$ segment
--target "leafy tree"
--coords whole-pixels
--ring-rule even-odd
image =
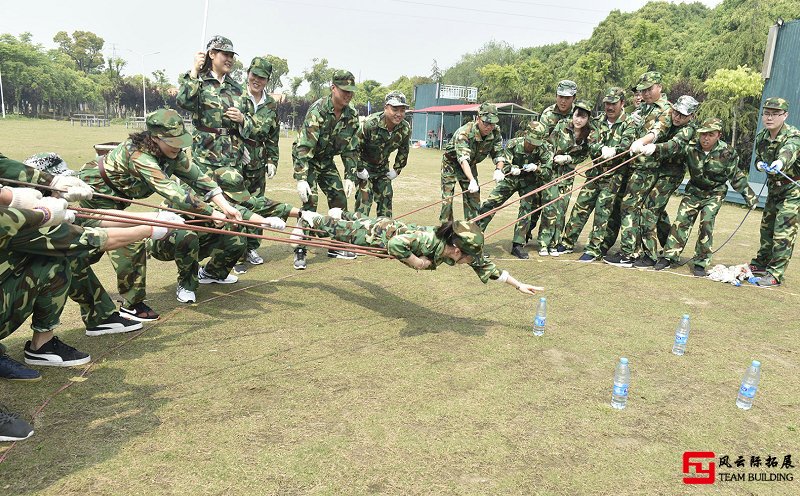
[[[307,96],[312,100],[316,100],[322,97],[323,91],[332,79],[333,74],[335,70],[328,66],[328,60],[325,58],[320,59],[314,58],[312,61],[312,67],[303,71],[303,77],[305,81],[309,83],[310,89]]]
[[[269,60],[273,67],[272,75],[265,88],[268,93],[273,93],[278,88],[282,87],[282,78],[289,73],[288,60],[272,55],[267,54],[263,57]]]
[[[104,40],[95,34],[88,31],[74,31],[71,38],[65,31],[60,31],[54,36],[53,41],[57,43],[60,49],[70,57],[75,63],[77,68],[81,71],[87,74],[99,73],[103,69],[104,62],[102,51]]]
[[[763,84],[760,74],[746,66],[740,66],[735,69],[718,69],[711,78],[706,81],[705,86],[709,94],[709,99],[705,102],[703,111],[706,116],[713,111],[717,117],[722,117],[724,122],[730,123],[731,131],[731,145],[736,147],[737,126],[743,125],[747,127],[747,131],[754,131],[754,126],[746,124],[752,120],[754,109],[752,104],[748,105],[745,100],[761,96]],[[743,113],[747,116],[747,120],[742,119]]]
[[[440,83],[442,82],[442,73],[440,69],[436,60],[437,59],[433,59],[430,78],[433,82]]]

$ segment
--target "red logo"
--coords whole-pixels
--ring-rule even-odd
[[[706,451],[702,452],[698,451],[688,451],[684,452],[682,461],[683,473],[687,476],[682,479],[685,484],[713,484],[715,480],[715,470],[716,466],[715,461],[715,452]],[[704,461],[708,462],[708,467],[704,469]],[[712,461],[704,460],[692,461],[696,459],[710,459]],[[692,467],[694,473],[692,474]]]

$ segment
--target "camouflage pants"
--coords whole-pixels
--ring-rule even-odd
[[[798,231],[798,218],[800,214],[800,188],[791,184],[780,186],[776,185],[774,181],[769,181],[769,190],[762,217],[760,228],[760,246],[756,256],[750,263],[763,267],[781,283],[785,272],[791,258]]]
[[[464,193],[462,196],[464,215],[464,219],[467,220],[477,217],[480,206],[480,192],[474,193],[467,192],[469,185],[469,181],[458,164],[452,164],[444,155],[442,160],[441,181],[441,198],[443,199],[439,220],[443,223],[453,219],[453,198],[455,191],[455,186],[457,182]],[[471,164],[471,172],[476,181],[478,182],[477,167]]]
[[[669,218],[666,208],[672,195],[678,188],[683,180],[683,176],[659,174],[655,184],[649,193],[642,208],[641,232],[642,252],[655,261],[658,255],[658,248],[657,243],[661,243],[662,247],[665,246],[670,229]]]
[[[479,216],[500,206],[516,192],[521,197],[536,189],[538,181],[532,176],[536,173],[523,173],[518,176],[508,176],[497,184],[488,197],[482,204],[479,211]],[[539,203],[540,192],[521,199],[517,216],[518,220],[515,226],[512,242],[516,244],[525,245],[527,234],[530,230],[531,215],[529,215]],[[485,231],[495,214],[493,213],[476,222],[483,232]]]
[[[116,311],[116,305],[106,291],[93,271],[91,265],[102,259],[102,253],[88,257],[81,257],[70,260],[70,267],[72,275],[72,279],[69,290],[69,298],[79,304],[81,317],[86,327],[90,328],[99,325]]]
[[[333,159],[322,163],[313,163],[308,171],[307,180],[312,192],[312,194],[307,202],[303,203],[302,207],[304,210],[317,211],[319,198],[318,193],[318,186],[326,196],[329,208],[341,208],[347,211],[347,199],[344,193],[342,181]]]
[[[580,234],[587,222],[592,212],[595,208],[600,192],[606,187],[610,179],[606,176],[584,184],[579,192],[570,214],[569,219],[566,224],[561,241],[564,246],[570,249],[574,247]]]
[[[266,189],[266,172],[267,170],[265,166],[260,166],[250,169],[246,166],[242,166],[242,175],[244,179],[245,188],[254,196],[264,196]],[[255,238],[247,238],[247,250],[256,250],[260,245],[260,240]],[[261,231],[257,229],[245,229],[245,232],[256,234],[260,234]]]
[[[574,181],[574,175],[551,186],[542,192],[541,202],[542,206],[554,200],[554,202],[542,209],[541,220],[538,236],[539,245],[540,249],[546,247],[554,249],[561,240],[561,235],[564,229],[566,221],[566,214],[569,204]],[[568,166],[558,166],[556,177],[562,176],[571,170]]]
[[[152,256],[158,260],[165,261],[175,260],[178,270],[177,284],[190,291],[196,291],[199,285],[198,272],[201,260],[211,257],[204,267],[205,272],[216,278],[225,279],[246,248],[246,238],[242,236],[236,236],[206,233],[182,230],[172,231],[165,239],[149,242]]]
[[[726,193],[713,193],[708,196],[702,196],[692,193],[687,193],[680,203],[677,215],[670,232],[664,251],[664,257],[674,262],[678,261],[687,241],[694,223],[699,214],[698,238],[696,244],[693,264],[703,268],[708,267],[711,260],[715,219]]]
[[[289,204],[277,202],[264,196],[252,196],[249,201],[242,204],[242,206],[255,213],[263,217],[279,217],[284,220],[287,220],[293,207]],[[246,237],[247,251],[258,249],[261,240],[257,238]],[[255,228],[241,228],[242,232],[259,235],[265,232],[261,229]]]
[[[385,248],[385,243],[394,236],[405,232],[416,227],[410,224],[384,217],[375,218],[356,216],[345,213],[341,221],[328,217],[324,217],[314,223],[314,228],[325,231],[325,234],[320,234],[321,237],[330,237],[336,240],[360,246]]]
[[[626,191],[621,204],[621,236],[620,249],[622,253],[628,256],[634,256],[640,247],[640,235],[643,229],[647,230],[647,226],[642,226],[642,210],[646,200],[658,177],[657,170],[650,168],[639,168],[633,170],[629,179]]]
[[[593,225],[586,248],[584,252],[598,258],[606,253],[616,242],[621,224],[621,206],[631,172],[626,165],[615,172],[601,189],[598,195],[595,206]]]
[[[356,184],[357,188],[355,199],[355,211],[367,216],[370,214],[371,207],[374,199],[376,206],[376,215],[379,217],[392,217],[392,203],[393,195],[392,180],[386,177],[386,172],[375,172],[369,171],[370,175],[369,179],[363,180],[359,179]]]

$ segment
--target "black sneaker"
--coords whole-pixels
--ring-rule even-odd
[[[653,267],[656,270],[661,270],[666,269],[671,267],[671,262],[668,258],[661,257],[655,264]]]
[[[584,253],[578,260],[580,262],[590,263],[598,259],[593,255],[588,253]]]
[[[21,363],[14,360],[4,353],[3,355],[0,355],[0,378],[1,378],[13,381],[26,381],[31,382],[41,380],[41,374],[35,370],[27,367]]]
[[[122,306],[119,313],[128,319],[143,322],[154,321],[159,319],[160,315],[142,301],[128,308]]]
[[[654,267],[656,262],[646,255],[644,255],[638,259],[633,263],[633,267],[638,268],[645,268]]]
[[[705,268],[696,265],[692,265],[692,275],[696,277],[706,277],[707,275]]]
[[[35,351],[31,349],[31,341],[27,341],[24,348],[25,363],[30,365],[51,366],[64,367],[82,365],[88,363],[91,359],[90,355],[82,352],[62,342],[59,338],[54,336],[52,339]]]
[[[523,245],[515,244],[513,244],[511,252],[512,255],[520,259],[529,259],[529,254],[523,249]]]
[[[34,432],[33,427],[27,422],[19,418],[19,415],[10,411],[2,405],[0,405],[0,442],[17,441],[23,440],[29,438]]]
[[[629,268],[633,267],[634,262],[633,258],[620,252],[616,253],[616,254],[603,257],[603,262],[612,265],[620,267]]]
[[[560,255],[573,253],[573,248],[569,248],[564,245],[565,244],[559,243],[556,247],[556,252]]]
[[[307,250],[302,247],[295,248],[294,269],[299,270],[305,270],[307,266],[306,261]]]
[[[328,257],[333,258],[346,259],[351,260],[356,258],[358,256],[354,253],[349,251],[343,250],[338,250],[328,249]]]
[[[246,264],[241,262],[236,264],[233,268],[233,272],[238,275],[240,275],[246,273],[248,269]]]
[[[87,328],[85,334],[88,336],[96,336],[108,334],[124,333],[142,329],[142,322],[122,317],[119,313],[115,311],[106,319],[102,323],[95,327]]]

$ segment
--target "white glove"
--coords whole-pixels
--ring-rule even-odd
[[[643,145],[641,148],[641,152],[646,156],[651,156],[656,150],[656,144],[654,143],[649,143],[651,144]]]
[[[639,139],[633,142],[630,147],[629,151],[630,155],[636,155],[642,153],[642,148],[644,145],[643,140]]]
[[[769,167],[769,166],[766,162],[762,161],[758,161],[757,163],[756,161],[755,167],[758,171],[763,172],[765,172]]]
[[[275,164],[269,163],[267,165],[267,178],[271,178],[270,179],[274,177],[276,173],[276,168]]]
[[[39,191],[32,188],[26,188],[22,187],[20,188],[8,188],[12,194],[12,198],[9,207],[21,209],[31,209],[35,207],[42,198],[42,193]]]
[[[615,147],[603,146],[601,149],[601,159],[605,160],[609,159],[613,157],[617,154],[616,148]]]
[[[512,166],[510,170],[510,175],[515,176],[516,176],[520,175],[521,171],[520,167]]]
[[[369,173],[367,169],[363,169],[361,170],[356,172],[356,176],[361,180],[365,180],[369,179]]]
[[[528,163],[523,166],[522,169],[525,172],[533,172],[537,170],[538,169],[538,165],[534,163]]]
[[[302,210],[301,213],[301,217],[305,222],[311,226],[313,226],[316,219],[321,219],[323,216],[319,213],[308,210]]]
[[[396,170],[392,169],[391,169],[387,172],[386,177],[387,177],[391,180],[393,180],[398,177],[398,173]]]
[[[479,186],[476,180],[472,179],[469,184],[468,188],[468,192],[471,193],[478,193],[480,190]]]
[[[185,223],[183,217],[170,211],[163,210],[159,211],[155,218],[157,220],[163,222],[167,222],[181,224]]]
[[[297,184],[297,190],[300,198],[303,203],[306,203],[312,195],[312,191],[308,182],[304,180],[300,180]]]
[[[330,208],[328,212],[328,216],[336,220],[341,220],[342,216],[342,208],[337,207],[335,208]]]
[[[65,199],[69,202],[84,200],[88,200],[92,198],[93,191],[90,186],[76,176],[68,176],[58,175],[51,181],[50,186],[60,191],[54,193],[57,197]],[[64,189],[67,192],[62,192]]]
[[[242,165],[248,165],[251,161],[251,159],[249,151],[246,145],[243,149],[242,157],[241,161]]]
[[[633,122],[634,125],[637,126],[641,125],[642,119],[640,112],[637,110],[630,114],[630,117]]]
[[[773,173],[776,173],[782,170],[784,165],[782,161],[783,160],[775,160],[770,164],[769,171]]]
[[[558,165],[562,165],[571,164],[572,162],[572,157],[569,155],[556,155],[553,160]]]
[[[49,197],[44,197],[31,209],[37,210],[43,213],[45,218],[40,227],[48,227],[58,225],[69,219],[74,221],[74,212],[70,211],[71,215],[67,214],[68,204],[67,200],[61,198]]]
[[[344,192],[346,197],[348,198],[351,196],[355,189],[355,185],[353,181],[349,179],[345,179],[344,182]]]
[[[495,169],[493,173],[493,180],[497,183],[498,183],[503,180],[505,177],[501,169]]]
[[[286,222],[279,217],[266,217],[261,225],[264,227],[282,230],[286,228]]]

